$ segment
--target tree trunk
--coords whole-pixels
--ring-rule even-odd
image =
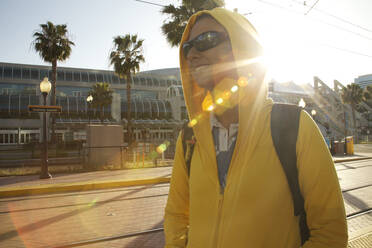
[[[57,62],[56,60],[52,62],[52,83],[51,81],[52,87],[52,92],[51,96],[52,98],[51,105],[55,106],[56,104],[56,76],[57,66]],[[51,143],[54,144],[56,143],[55,128],[55,115],[52,113],[50,113],[52,118],[52,128]]]
[[[128,142],[128,146],[130,147],[132,143],[132,131],[131,114],[131,85],[132,81],[131,77],[131,73],[129,72],[126,77],[127,85],[127,108],[128,106],[127,113],[127,126]]]
[[[358,141],[358,132],[356,124],[355,111],[355,106],[353,105],[351,105],[352,109],[353,120],[354,130],[355,138],[354,143],[357,143]]]

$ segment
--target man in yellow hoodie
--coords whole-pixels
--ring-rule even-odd
[[[178,139],[168,200],[166,204],[164,226],[165,230],[166,248],[218,248],[297,248],[301,246],[301,242],[298,217],[294,216],[294,208],[291,194],[286,177],[275,150],[271,135],[270,120],[273,103],[267,96],[267,87],[264,81],[265,69],[259,62],[262,55],[262,49],[256,32],[252,25],[241,15],[220,8],[209,11],[201,11],[191,17],[183,35],[180,48],[180,64],[183,89],[190,120],[196,140],[189,173],[186,167],[181,134]],[[307,248],[343,248],[347,246],[347,233],[345,212],[341,193],[332,158],[316,125],[305,111],[301,111],[296,149],[299,184],[305,207],[310,235],[302,247]]]

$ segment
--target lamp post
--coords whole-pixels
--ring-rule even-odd
[[[298,104],[299,107],[304,108],[305,108],[306,104],[303,98],[301,98]]]
[[[44,151],[42,165],[41,170],[40,179],[47,179],[52,178],[48,171],[48,148],[47,133],[48,135],[47,128],[47,124],[46,111],[44,111],[43,116],[43,135]],[[45,107],[46,105],[46,100],[47,96],[51,89],[51,83],[49,82],[47,77],[46,76],[40,84],[40,90],[43,96],[43,103]]]
[[[91,104],[93,100],[93,96],[91,95],[89,95],[86,100],[88,104],[88,112],[87,110],[88,116],[88,122],[90,125],[90,118],[89,109],[91,106]]]
[[[314,121],[314,117],[316,114],[316,110],[313,109],[311,112],[311,114]]]

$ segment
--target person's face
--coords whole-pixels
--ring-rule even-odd
[[[216,31],[225,34],[226,39],[216,46],[204,51],[199,51],[194,47],[191,48],[187,54],[186,59],[192,77],[199,86],[206,89],[212,90],[216,84],[226,77],[236,78],[236,70],[230,41],[227,33],[223,27],[211,17],[206,17],[197,21],[191,30],[188,41],[190,41],[202,34],[209,31]]]

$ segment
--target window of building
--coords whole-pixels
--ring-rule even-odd
[[[14,68],[13,69],[13,78],[21,79],[21,69],[16,67]]]
[[[73,75],[73,81],[80,82],[80,72],[74,72]]]
[[[72,92],[73,96],[78,97],[82,96],[82,95],[81,91],[74,91]]]
[[[65,81],[65,75],[64,71],[57,71],[57,80],[60,81]]]
[[[22,71],[22,78],[25,79],[30,79],[30,76],[31,72],[30,68],[23,68]]]
[[[12,68],[10,67],[4,67],[4,71],[3,76],[5,78],[12,78]]]
[[[140,80],[136,77],[132,77],[134,85],[138,85],[139,81]]]
[[[50,70],[48,72],[48,79],[51,81],[52,80],[53,72],[54,71]]]
[[[70,71],[66,71],[65,74],[65,80],[68,81],[73,81],[73,73]]]
[[[36,69],[31,69],[31,79],[38,80],[39,80],[39,71]]]
[[[4,67],[0,66],[0,78],[4,77],[3,76],[3,68]]]
[[[94,73],[89,73],[89,82],[96,83],[96,74]]]
[[[160,82],[160,86],[165,87],[166,87],[166,84],[164,80],[163,80],[161,81]]]
[[[120,77],[120,84],[126,84],[126,80],[123,76],[121,79]]]
[[[96,75],[97,77],[97,82],[103,82],[103,74],[98,74]]]
[[[112,83],[111,76],[111,74],[105,73],[104,76],[104,82]]]
[[[12,91],[12,89],[10,88],[2,88],[2,95],[10,95]]]
[[[89,82],[88,77],[88,73],[86,72],[81,72],[81,81],[84,82]]]
[[[152,87],[153,86],[153,82],[152,82],[151,78],[147,78],[147,86]],[[155,80],[155,79],[154,78],[154,80]]]
[[[40,72],[40,80],[43,80],[45,78],[43,77],[48,77],[48,70],[44,69],[41,69]]]
[[[115,85],[116,84],[119,82],[119,79],[117,75],[113,75],[112,77],[112,81]]]
[[[141,86],[146,86],[146,79],[144,78],[140,78]]]

